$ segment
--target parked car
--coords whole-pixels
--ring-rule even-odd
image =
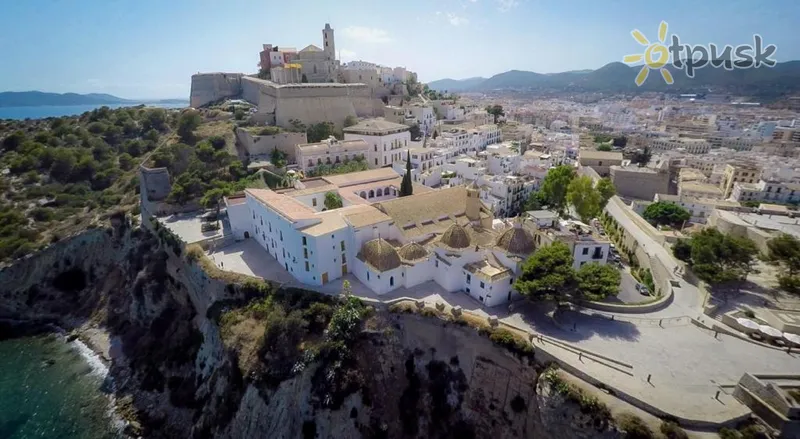
[[[637,282],[636,287],[637,290],[640,294],[645,295],[650,295],[649,289],[645,285],[638,283]]]

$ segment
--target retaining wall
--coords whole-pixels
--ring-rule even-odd
[[[218,100],[223,98],[239,96],[242,92],[242,73],[199,73],[192,76],[191,82],[190,101],[190,106],[196,108]]]
[[[289,163],[296,163],[295,146],[299,144],[307,143],[307,137],[305,132],[284,132],[273,135],[254,135],[242,128],[237,128],[236,133],[237,139],[250,156],[259,155],[269,155],[276,148],[286,154]]]

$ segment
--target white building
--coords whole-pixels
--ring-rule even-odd
[[[376,168],[391,165],[396,161],[401,160],[405,157],[403,151],[409,147],[410,137],[409,126],[391,122],[381,119],[370,119],[362,121],[357,124],[343,129],[345,140],[364,140],[369,146],[367,158],[370,168]]]
[[[416,104],[408,107],[408,109],[425,135],[432,136],[436,122],[436,116],[434,112],[433,107],[425,105]]]
[[[522,263],[535,248],[531,222],[501,223],[495,229],[492,214],[479,199],[479,189],[474,185],[470,187],[456,187],[399,198],[370,205],[357,197],[349,197],[342,208],[320,212],[307,203],[308,192],[298,197],[296,190],[280,193],[264,189],[247,189],[242,196],[226,199],[231,226],[239,239],[254,239],[274,258],[299,281],[312,285],[322,285],[350,273],[376,293],[383,294],[401,287],[410,287],[432,280],[450,292],[462,291],[489,307],[510,302],[517,294],[512,289],[515,278],[520,272]]]
[[[311,171],[322,165],[335,166],[353,160],[361,159],[365,160],[368,154],[369,146],[364,140],[360,139],[340,141],[331,136],[330,138],[317,143],[299,144],[295,146],[295,157],[299,165],[304,173]]]
[[[656,194],[654,201],[669,202],[680,206],[687,210],[690,214],[689,222],[704,224],[715,209],[732,210],[737,210],[742,207],[740,203],[732,201],[710,198],[702,198],[690,196],[685,196],[661,194]]]

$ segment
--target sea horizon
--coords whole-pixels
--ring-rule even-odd
[[[8,119],[13,120],[40,119],[52,117],[75,116],[105,106],[113,109],[125,107],[133,107],[143,105],[150,107],[155,107],[171,109],[188,107],[188,100],[182,103],[144,102],[136,102],[112,104],[69,105],[63,106],[33,106],[11,107],[0,107],[0,120]]]

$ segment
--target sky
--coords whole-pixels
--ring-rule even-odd
[[[677,34],[684,43],[730,45],[749,43],[756,33],[778,48],[774,57],[780,62],[800,59],[800,39],[796,30],[800,1],[672,0],[668,2],[607,0],[407,0],[393,2],[350,0],[300,0],[279,2],[270,0],[4,0],[0,17],[0,91],[38,90],[51,92],[108,93],[131,99],[188,98],[192,73],[217,71],[255,73],[262,43],[301,48],[309,44],[322,45],[322,29],[327,22],[335,29],[335,45],[342,61],[363,60],[394,67],[403,66],[417,73],[422,82],[445,78],[486,77],[512,69],[546,73],[597,68],[628,55],[644,51],[629,33],[636,28],[655,41],[660,21],[667,21],[670,34]]]

